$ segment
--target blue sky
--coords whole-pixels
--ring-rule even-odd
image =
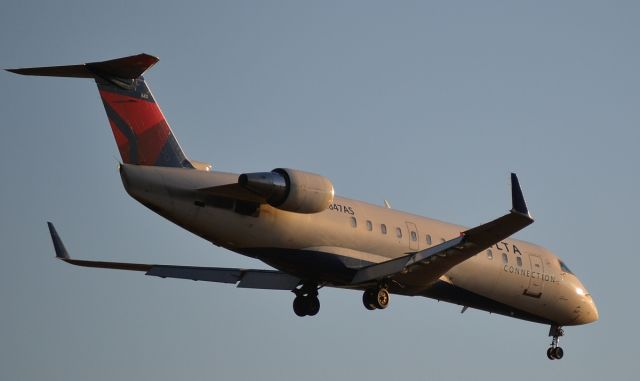
[[[508,173],[516,170],[536,222],[516,236],[546,246],[564,259],[594,295],[602,320],[592,325],[568,328],[562,343],[567,356],[560,363],[546,360],[548,327],[471,310],[461,316],[459,307],[422,298],[395,297],[390,308],[373,314],[362,307],[359,292],[321,290],[322,312],[314,318],[298,319],[291,310],[292,293],[253,291],[222,285],[150,278],[137,273],[74,268],[54,260],[45,221],[53,220],[72,255],[87,259],[230,267],[265,267],[260,263],[216,247],[156,216],[126,195],[116,170],[118,153],[95,87],[89,80],[20,77],[0,72],[0,175],[0,240],[3,245],[0,273],[0,379],[99,380],[126,379],[357,379],[478,378],[536,380],[548,378],[599,380],[613,374],[626,379],[638,373],[636,270],[640,264],[636,251],[640,107],[639,5],[631,1],[574,1],[548,2],[208,1],[187,3],[66,1],[64,5],[53,2],[6,1],[0,13],[0,67],[74,64],[146,52],[162,59],[145,77],[185,151],[193,159],[212,162],[220,171],[265,171],[282,165],[317,172],[331,178],[338,194],[376,203],[388,198],[393,207],[471,227],[503,214],[510,206]]]

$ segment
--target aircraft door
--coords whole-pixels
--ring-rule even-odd
[[[531,264],[531,270],[528,289],[527,287],[524,292],[525,295],[530,296],[536,298],[540,298],[542,294],[543,282],[544,267],[542,259],[538,255],[528,254],[529,259]]]
[[[408,233],[409,242],[409,246],[411,250],[419,250],[419,236],[417,228],[415,224],[411,222],[406,222],[407,227],[409,234]]]

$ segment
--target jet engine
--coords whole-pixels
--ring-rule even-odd
[[[312,173],[292,169],[278,168],[268,172],[240,174],[238,182],[241,186],[263,197],[269,205],[283,210],[300,213],[317,213],[326,210],[333,201],[334,191],[332,183],[325,177]]]

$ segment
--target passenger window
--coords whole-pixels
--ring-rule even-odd
[[[521,257],[517,257],[516,259],[517,261],[517,265],[518,267],[522,267],[522,259]]]
[[[351,217],[351,226],[354,228],[358,227],[357,226],[357,221],[355,217]]]
[[[398,238],[402,238],[402,232],[401,228],[397,227],[396,230],[396,235]]]
[[[506,253],[503,253],[502,256],[503,263],[506,265],[507,263],[508,265],[508,257]]]
[[[367,229],[368,231],[372,231],[373,226],[371,221],[369,220],[367,220],[366,223]]]
[[[432,243],[432,239],[430,235],[428,233],[426,236],[426,241],[428,245],[431,245]]]
[[[493,258],[493,254],[491,249],[488,249],[486,253],[487,254],[487,258],[490,260],[494,259]]]
[[[411,240],[413,241],[417,241],[417,233],[415,231],[411,231]]]
[[[385,235],[387,234],[387,228],[385,224],[381,224],[380,226],[381,230],[381,233]]]

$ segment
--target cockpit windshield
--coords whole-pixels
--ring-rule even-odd
[[[573,274],[573,273],[567,266],[563,261],[559,260],[559,264],[562,271],[568,273]]]

